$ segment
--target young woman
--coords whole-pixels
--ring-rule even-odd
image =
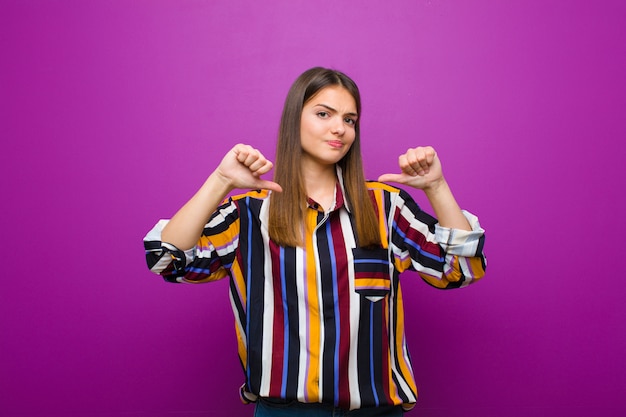
[[[274,166],[256,149],[240,143],[230,150],[194,196],[168,221],[162,219],[144,239],[149,268],[171,282],[209,282],[229,276],[231,301],[235,318],[239,355],[246,379],[240,391],[243,402],[256,402],[255,416],[308,415],[400,416],[415,404],[417,391],[404,333],[403,296],[399,276],[404,270],[415,270],[426,282],[438,288],[461,288],[483,277],[486,264],[482,251],[485,234],[476,217],[460,209],[444,178],[438,156],[432,147],[414,147],[399,157],[400,173],[382,175],[377,182],[365,180],[362,166],[359,131],[361,103],[358,87],[342,72],[315,67],[303,73],[291,87],[284,106],[277,145],[274,181],[262,179]],[[383,182],[395,182],[423,190],[436,214],[437,220],[421,210],[407,193]],[[236,189],[255,190],[226,199],[227,194]]]

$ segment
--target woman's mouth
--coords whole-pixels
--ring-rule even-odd
[[[336,148],[340,148],[343,146],[343,142],[339,140],[330,140],[332,141],[328,141],[328,143],[331,147]]]

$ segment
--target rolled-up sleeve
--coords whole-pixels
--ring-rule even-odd
[[[470,225],[472,230],[470,231],[441,227],[438,223],[435,227],[435,241],[441,246],[445,259],[442,280],[437,283],[437,287],[447,288],[464,287],[483,277],[485,273],[486,265],[486,258],[483,252],[485,236],[485,231],[480,225],[478,218],[474,215],[464,210],[463,213]]]
[[[471,227],[471,231],[447,228],[443,227],[438,224],[435,225],[435,239],[447,254],[465,257],[473,257],[481,254],[483,248],[485,231],[481,227],[478,219],[475,215],[463,210],[463,214],[468,221]]]
[[[148,268],[153,272],[162,276],[166,281],[176,283],[182,282],[199,283],[218,280],[228,275],[228,268],[237,248],[238,234],[237,207],[233,201],[229,200],[222,205],[212,216],[204,228],[201,236],[195,247],[185,251],[179,249],[173,245],[161,240],[162,229],[167,225],[168,220],[160,220],[146,235],[143,240]],[[219,250],[215,248],[219,245]]]
[[[144,238],[144,244],[146,259],[149,268],[153,273],[161,275],[166,281],[173,282],[182,282],[186,270],[186,266],[192,264],[195,258],[196,248],[192,248],[186,251],[182,251],[170,244],[161,241],[161,234],[163,229],[167,224],[169,220],[162,219],[150,230]]]
[[[408,194],[402,191],[393,199],[392,248],[399,271],[410,269],[417,271],[424,281],[437,288],[448,289],[464,287],[483,277],[486,269],[486,259],[483,252],[485,233],[476,216],[466,211],[462,211],[471,226],[471,231],[443,227],[438,224],[437,220],[421,210]]]

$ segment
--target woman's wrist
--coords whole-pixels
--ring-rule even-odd
[[[205,182],[202,188],[212,196],[220,196],[220,201],[228,195],[232,191],[236,188],[233,184],[233,180],[222,175],[217,171],[213,171],[210,175]]]
[[[423,189],[430,203],[441,226],[449,228],[465,230],[471,230],[471,227],[462,212],[448,184],[443,177],[440,180]]]
[[[432,182],[427,186],[423,188],[423,190],[429,200],[432,198],[437,198],[445,194],[451,194],[450,188],[447,182],[443,176],[440,179]]]

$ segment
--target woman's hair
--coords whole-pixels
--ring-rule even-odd
[[[306,192],[300,165],[302,153],[300,130],[303,107],[310,99],[324,88],[331,86],[339,86],[345,88],[355,100],[358,117],[355,126],[355,139],[348,152],[337,164],[342,169],[346,198],[353,216],[359,246],[366,247],[380,244],[380,234],[376,212],[366,186],[361,155],[360,138],[361,100],[357,85],[346,75],[338,71],[317,67],[308,70],[298,77],[290,89],[286,98],[281,119],[276,150],[274,180],[283,187],[283,193],[272,193],[270,198],[269,219],[269,237],[280,246],[300,246],[304,245],[302,227],[307,206]]]

